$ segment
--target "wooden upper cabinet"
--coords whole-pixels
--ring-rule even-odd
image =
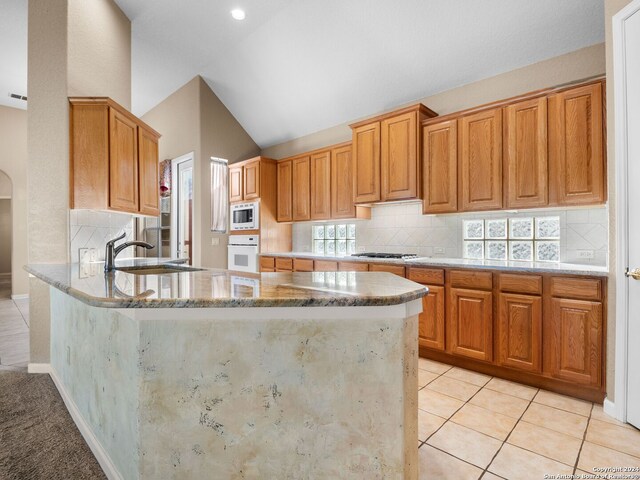
[[[492,292],[457,288],[450,288],[447,327],[447,334],[449,351],[454,354],[485,361],[493,361],[493,317]]]
[[[260,198],[260,158],[258,158],[253,160],[249,161],[244,164],[243,181],[243,200],[254,200]]]
[[[110,172],[109,207],[116,209],[134,213],[138,212],[138,143],[137,126],[135,122],[111,107],[110,112]]]
[[[139,209],[140,213],[147,215],[156,216],[160,215],[159,172],[158,137],[155,133],[142,127],[138,127],[139,174],[139,194],[140,202]]]
[[[289,222],[293,220],[292,201],[292,160],[285,160],[277,162],[277,221],[282,222]]]
[[[465,211],[496,209],[502,208],[503,203],[502,176],[502,112],[500,108],[483,111],[460,118],[458,128],[459,170],[459,185],[460,207]]]
[[[325,220],[331,218],[331,151],[326,151],[317,153],[310,155],[310,218],[313,220]]]
[[[603,105],[602,82],[574,88],[549,96],[548,100],[549,116],[549,162],[551,179],[550,188],[550,204],[555,205],[572,205],[601,203],[605,201],[605,168],[603,138]]]
[[[229,182],[230,202],[241,202],[243,199],[243,189],[244,185],[243,178],[243,165],[236,165],[238,166],[230,165],[229,168]]]
[[[441,286],[433,286],[429,285],[429,294],[423,297],[423,310],[419,317],[419,345],[438,350],[445,351],[445,287]]]
[[[419,163],[417,125],[418,112],[409,112],[404,114],[385,119],[381,123],[381,201],[391,201],[415,198],[419,197],[421,188],[420,175],[421,169]]]
[[[501,365],[526,371],[540,373],[542,369],[542,300],[540,296],[536,296],[505,293],[499,293],[499,299],[497,328],[498,326],[498,363]]]
[[[331,152],[331,218],[354,218],[356,211],[353,195],[353,175],[352,152],[351,144],[343,147],[334,148]]]
[[[353,159],[354,197],[355,203],[367,203],[381,201],[380,166],[380,122],[373,122],[373,123],[360,126],[353,129],[353,141],[352,145],[353,153]]]
[[[547,120],[547,97],[543,97],[513,104],[505,107],[504,112],[505,127],[504,132],[504,155],[506,202],[506,208],[529,208],[546,206],[548,202]]]
[[[424,197],[423,204],[423,213],[428,214],[456,212],[458,207],[457,190],[457,119],[426,125],[423,129],[423,193]]]
[[[306,156],[293,159],[292,162],[292,203],[293,221],[299,221],[310,220],[311,216],[310,211],[310,157]]]
[[[582,300],[559,298],[552,298],[551,303],[550,325],[544,327],[549,330],[548,343],[545,342],[545,353],[548,357],[551,373],[554,377],[586,385],[600,385],[602,380],[602,328],[603,324],[602,313],[602,303]]]
[[[111,210],[130,213],[157,216],[159,212],[159,173],[158,140],[161,135],[111,99],[104,97],[71,97],[70,101],[70,207],[76,209]]]

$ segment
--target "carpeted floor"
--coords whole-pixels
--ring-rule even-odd
[[[0,480],[63,480],[106,479],[98,463],[74,423],[49,375],[43,374],[31,374],[11,368],[0,368]]]

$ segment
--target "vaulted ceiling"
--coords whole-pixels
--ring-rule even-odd
[[[115,0],[132,22],[132,104],[135,115],[143,114],[199,73],[257,143],[265,147],[387,109],[442,91],[604,41],[604,0],[183,0]],[[26,90],[26,26],[6,32],[7,12],[26,23],[26,12],[18,12],[20,5],[26,9],[26,0],[0,0],[2,11],[0,18],[0,98],[8,89],[4,77],[13,78],[13,90]],[[232,20],[229,11],[237,6],[247,11],[245,21]],[[22,58],[20,48],[6,49],[9,34],[24,42]]]

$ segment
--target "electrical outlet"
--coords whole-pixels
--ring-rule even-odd
[[[593,259],[594,257],[594,251],[592,250],[578,250],[577,253],[577,257],[581,259]]]
[[[445,253],[445,248],[443,247],[434,247],[434,249],[433,250],[435,255],[444,255]]]
[[[360,253],[364,253],[365,251],[365,247],[357,247],[357,252]]]
[[[79,251],[79,263],[81,264],[85,264],[89,262],[90,262],[90,249],[88,248],[80,248]]]
[[[212,237],[211,240],[211,245],[214,246],[218,246],[220,243],[220,239],[217,237]]]
[[[89,253],[90,255],[90,261],[93,262],[97,262],[98,260],[98,250],[95,248],[91,248]]]

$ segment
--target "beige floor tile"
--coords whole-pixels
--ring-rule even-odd
[[[500,477],[488,471],[487,470],[481,478],[483,480],[502,480],[503,478],[504,477]]]
[[[468,401],[481,387],[465,382],[446,377],[447,376],[441,376],[434,380],[425,387],[427,389],[439,392],[463,401]]]
[[[430,372],[438,374],[443,374],[453,367],[452,366],[438,362],[428,359],[419,357],[419,369],[426,370]]]
[[[545,405],[581,415],[586,416],[590,415],[593,403],[562,395],[544,390],[540,390],[532,401]]]
[[[523,416],[522,420],[540,426],[580,439],[582,440],[588,419],[585,417],[541,404],[532,403]]]
[[[491,472],[501,476],[510,480],[541,480],[545,478],[545,474],[564,474],[569,475],[573,473],[573,467],[568,466],[556,461],[506,443],[491,464],[488,469]]]
[[[593,468],[598,467],[615,466],[636,467],[640,467],[640,459],[631,456],[624,453],[585,441],[582,447],[578,464],[578,469],[588,472],[593,472]]]
[[[458,367],[454,367],[445,373],[444,376],[476,385],[481,387],[485,385],[492,377],[479,373],[463,369]]]
[[[440,393],[424,388],[418,392],[418,408],[433,414],[447,419],[457,411],[464,403],[464,402]]]
[[[586,438],[587,441],[631,455],[640,457],[640,431],[633,429],[629,429],[597,420],[591,420],[588,427]]]
[[[428,440],[427,444],[440,449],[458,458],[473,464],[479,467],[484,468],[488,465],[502,444],[502,442],[493,438],[452,422],[447,422]]]
[[[9,335],[28,332],[28,327],[22,316],[18,313],[4,316],[0,316],[0,336]]]
[[[519,418],[526,409],[529,404],[530,403],[526,400],[488,389],[485,387],[470,400],[470,403],[487,409],[499,413],[515,418]]]
[[[419,369],[418,372],[418,384],[419,388],[423,387],[435,379],[438,378],[439,375],[428,371]]]
[[[489,381],[485,387],[486,388],[513,396],[527,400],[533,399],[539,389],[494,377]]]
[[[623,427],[628,428],[635,429],[631,424],[621,422],[605,413],[603,409],[602,405],[594,404],[591,414],[591,420],[597,420]]]
[[[426,440],[434,432],[447,420],[443,418],[425,411],[418,409],[418,438],[422,441]]]
[[[517,422],[516,418],[511,417],[467,403],[464,407],[457,412],[451,419],[451,421],[500,440],[505,440]]]
[[[568,465],[573,467],[578,457],[582,440],[542,427],[522,421],[521,420],[509,437],[508,442],[509,443]]]
[[[432,480],[436,479],[443,480],[475,480],[479,478],[483,471],[476,467],[427,445],[424,445],[419,451],[419,480]]]

